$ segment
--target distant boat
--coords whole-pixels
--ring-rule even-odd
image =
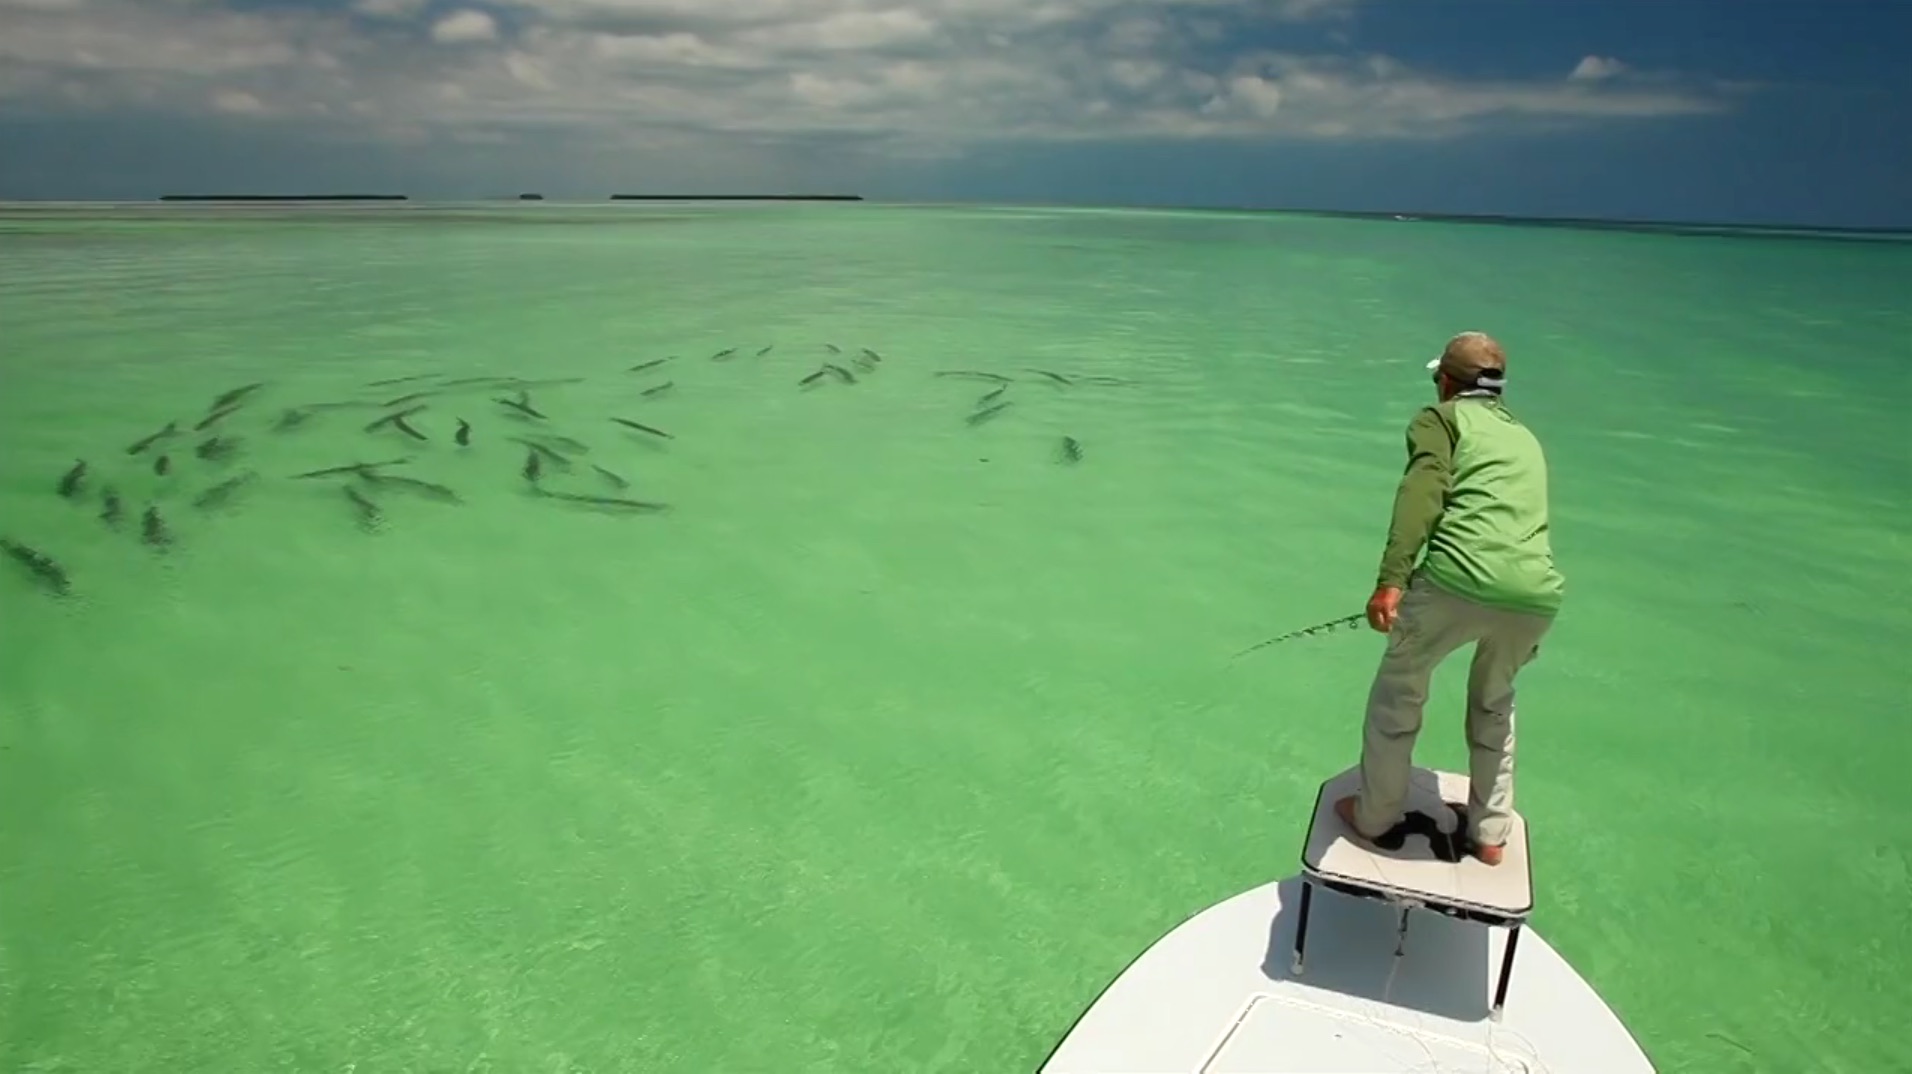
[[[517,196],[520,201],[540,201],[544,200],[544,196],[539,193],[522,193]]]
[[[1467,776],[1416,768],[1407,808],[1436,823],[1450,852],[1444,858],[1429,836],[1408,834],[1398,850],[1375,850],[1349,839],[1332,803],[1358,789],[1359,770],[1351,768],[1322,785],[1303,850],[1301,875],[1262,885],[1198,913],[1146,950],[1094,1001],[1040,1068],[1039,1074],[1140,1074],[1246,1071],[1293,1074],[1334,1070],[1397,1074],[1438,1070],[1567,1074],[1655,1074],[1650,1060],[1606,1004],[1561,956],[1525,926],[1533,907],[1526,821],[1517,815],[1502,864],[1492,867],[1451,850],[1454,817],[1444,803],[1467,801]]]

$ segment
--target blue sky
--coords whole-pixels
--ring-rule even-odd
[[[487,197],[534,189],[555,198],[652,191],[846,191],[884,199],[1258,206],[1912,227],[1912,3],[1890,0],[0,0],[0,198],[148,198],[164,192],[394,191],[421,197]]]

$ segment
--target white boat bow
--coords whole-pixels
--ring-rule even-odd
[[[1445,861],[1431,839],[1411,835],[1397,851],[1378,851],[1347,839],[1332,802],[1357,787],[1358,772],[1351,769],[1322,785],[1297,875],[1237,895],[1192,917],[1143,952],[1091,1005],[1040,1068],[1040,1074],[1365,1074],[1466,1071],[1529,1074],[1655,1074],[1649,1059],[1611,1010],[1561,956],[1524,924],[1532,908],[1525,820],[1518,820],[1503,863],[1491,868],[1471,858]],[[1418,769],[1408,809],[1439,817],[1442,802],[1466,801],[1466,776]],[[1503,979],[1506,999],[1494,1011]]]

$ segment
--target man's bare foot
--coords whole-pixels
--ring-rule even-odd
[[[1372,838],[1361,832],[1355,821],[1356,806],[1358,801],[1358,796],[1348,796],[1337,800],[1334,805],[1335,812],[1350,832],[1364,842],[1372,842]]]
[[[1473,856],[1488,866],[1497,866],[1502,863],[1504,852],[1504,845],[1486,845],[1476,843],[1473,848]]]

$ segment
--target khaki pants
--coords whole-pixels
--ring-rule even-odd
[[[1413,746],[1423,723],[1423,709],[1434,668],[1461,646],[1476,644],[1468,680],[1466,731],[1470,752],[1469,835],[1484,845],[1504,844],[1510,832],[1513,797],[1515,676],[1538,652],[1539,643],[1552,624],[1551,617],[1496,609],[1459,597],[1416,574],[1404,594],[1367,702],[1361,765],[1361,787],[1355,815],[1359,831],[1379,835],[1401,820],[1410,778]]]

